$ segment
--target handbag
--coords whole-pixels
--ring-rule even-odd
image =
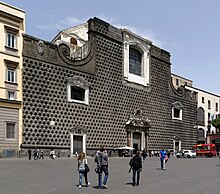
[[[95,172],[98,174],[102,173],[101,172],[101,166],[97,166],[95,169]]]
[[[89,166],[87,165],[89,164],[85,164],[85,172],[89,172],[90,170]]]

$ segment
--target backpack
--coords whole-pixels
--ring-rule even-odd
[[[132,159],[132,168],[135,169],[139,169],[140,167],[139,163],[138,158],[134,156]]]

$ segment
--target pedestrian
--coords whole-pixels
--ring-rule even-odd
[[[44,153],[43,149],[40,149],[39,152],[39,159],[44,159]]]
[[[143,149],[141,156],[142,154],[143,162],[145,162],[147,156],[147,152],[144,150]]]
[[[167,157],[167,153],[165,149],[164,151],[164,147],[163,145],[162,150],[161,149],[159,154],[160,158],[161,170],[166,170],[166,166],[165,165],[166,161],[168,158]]]
[[[95,161],[97,164],[96,172],[98,175],[98,188],[101,189],[107,189],[107,182],[109,174],[108,166],[109,160],[107,153],[107,151],[106,153],[104,147],[101,147],[99,151],[97,151],[97,153],[95,157]],[[102,176],[104,172],[104,178],[102,181]]]
[[[78,164],[79,180],[79,189],[83,188],[82,187],[82,181],[84,175],[86,186],[89,186],[90,184],[90,182],[88,182],[88,173],[89,171],[88,162],[85,156],[85,153],[81,152],[83,153],[80,153],[77,159],[78,160]]]
[[[29,160],[31,160],[31,154],[32,152],[30,148],[28,151]]]
[[[34,153],[34,160],[38,160],[39,159],[38,154],[38,149],[35,148]]]
[[[131,159],[129,163],[130,167],[131,166],[133,174],[132,175],[132,186],[138,186],[140,181],[140,173],[142,170],[142,159],[140,155],[140,151],[137,151],[136,153]]]
[[[51,149],[50,154],[50,158],[54,160],[56,156],[55,157],[55,153],[54,149]]]

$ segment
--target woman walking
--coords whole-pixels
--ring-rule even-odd
[[[83,188],[82,187],[82,180],[84,175],[86,186],[88,186],[91,184],[88,182],[88,178],[87,176],[88,172],[87,168],[88,170],[87,166],[88,168],[88,162],[85,156],[85,153],[81,152],[83,153],[80,153],[77,160],[78,160],[78,164],[79,178],[79,189]]]

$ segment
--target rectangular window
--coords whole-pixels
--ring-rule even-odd
[[[210,119],[211,115],[212,114],[208,113],[208,122]]]
[[[6,139],[15,139],[15,124],[13,123],[6,123]]]
[[[11,91],[8,91],[8,99],[10,100],[14,100],[15,98],[15,92]]]
[[[7,32],[6,35],[6,46],[12,48],[16,48],[17,47],[16,44],[16,34],[11,32]]]
[[[174,108],[174,117],[176,118],[180,118],[180,110],[176,108]]]
[[[79,87],[75,86],[71,86],[71,99],[73,100],[84,101],[85,97],[85,90]]]
[[[8,82],[12,82],[15,83],[15,70],[11,68],[8,68],[7,71],[7,80]]]
[[[211,109],[211,103],[209,99],[208,102],[208,109]]]
[[[202,103],[204,103],[204,97],[202,97]]]
[[[179,79],[176,79],[176,86],[179,86]]]
[[[218,111],[218,103],[216,103],[216,111]]]
[[[129,50],[129,73],[130,73],[140,76],[142,75],[142,55],[138,50],[131,48]]]

